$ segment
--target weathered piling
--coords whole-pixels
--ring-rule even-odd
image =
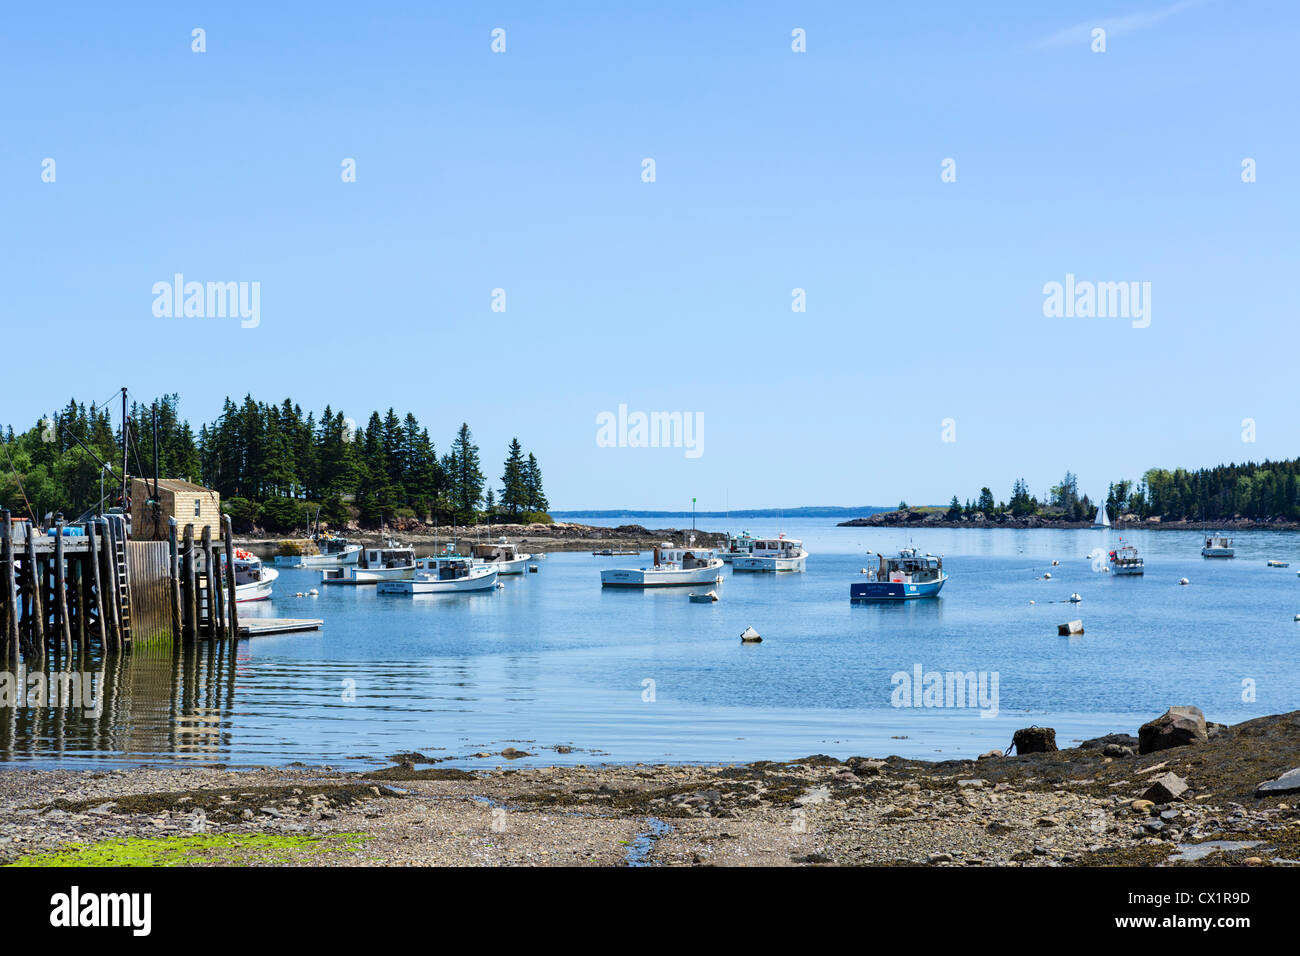
[[[212,542],[211,525],[204,524],[201,535],[201,549],[204,572],[200,584],[199,598],[201,630],[202,636],[210,638],[215,637],[215,602],[212,595],[214,584],[220,587],[212,562],[213,551]]]
[[[4,526],[0,531],[0,559],[3,563],[3,573],[5,593],[4,636],[4,650],[10,656],[16,658],[19,653],[20,636],[19,625],[20,604],[18,583],[12,538],[12,524],[10,510],[4,509],[0,514]]]
[[[194,528],[193,523],[186,523],[183,532],[181,562],[182,566],[181,575],[183,640],[189,642],[194,640],[197,632],[197,610],[196,577],[193,542]]]
[[[102,649],[106,651],[111,648],[108,628],[105,623],[105,601],[103,589],[103,579],[100,573],[100,565],[99,552],[102,539],[96,532],[96,522],[92,520],[85,525],[90,549],[90,554],[86,563],[90,571],[90,585],[93,592],[94,617]]]
[[[120,650],[123,646],[123,639],[120,610],[120,601],[117,591],[117,570],[115,565],[114,528],[106,521],[103,525],[103,534],[100,544],[101,583],[103,584],[104,620],[107,647],[113,650]]]
[[[239,637],[239,626],[236,593],[236,583],[234,559],[232,518],[227,514],[222,514],[222,521],[226,566],[227,571],[226,576],[227,598],[230,626],[230,634],[232,646],[237,644]]]
[[[182,603],[179,574],[179,563],[176,519],[172,516],[169,520],[169,568],[173,640],[180,642],[183,637],[182,612]]]
[[[45,619],[41,568],[36,556],[34,534],[28,534],[25,544],[25,558],[31,609],[31,623],[28,634],[28,653],[45,648]]]
[[[63,653],[70,656],[72,649],[72,641],[67,598],[67,583],[63,518],[59,516],[55,525],[54,555],[55,567],[54,573],[55,591],[54,595],[57,627]]]

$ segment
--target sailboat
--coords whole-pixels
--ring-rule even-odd
[[[1111,524],[1104,504],[1099,507],[1093,523],[1091,527],[1094,529],[1109,529]]]

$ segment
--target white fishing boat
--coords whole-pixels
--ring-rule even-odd
[[[758,539],[754,541],[750,554],[745,556],[735,556],[732,561],[733,570],[737,572],[804,572],[807,553],[799,539],[786,539],[783,535],[773,539]]]
[[[328,535],[321,535],[309,540],[286,542],[286,546],[292,544],[300,547],[291,550],[285,547],[286,553],[280,553],[275,556],[275,563],[279,566],[315,568],[340,567],[356,564],[362,550],[362,545],[350,543],[347,538]],[[308,553],[308,548],[314,548],[315,553]]]
[[[736,557],[747,557],[753,552],[755,540],[747,530],[738,536],[729,535],[727,546],[721,551],[719,555],[725,563],[732,564]]]
[[[240,603],[264,600],[272,598],[272,586],[279,573],[275,568],[266,567],[256,555],[249,551],[237,548],[234,552],[234,565],[236,589],[236,602]]]
[[[1130,545],[1124,545],[1109,553],[1110,565],[1112,575],[1144,575],[1144,560],[1138,555],[1136,547]]]
[[[495,565],[478,565],[472,557],[453,553],[445,553],[440,555],[419,559],[411,580],[382,581],[377,584],[377,592],[388,594],[422,594],[482,591],[496,589],[499,571]]]
[[[321,570],[321,585],[370,585],[385,581],[396,581],[411,580],[415,574],[416,557],[412,547],[389,546],[363,549],[356,565]]]
[[[696,548],[692,545],[684,548],[676,548],[668,542],[662,547],[654,547],[653,562],[649,567],[601,570],[601,587],[639,588],[685,586],[716,583],[725,563],[709,549]]]
[[[1232,539],[1222,534],[1206,535],[1201,553],[1203,557],[1226,558],[1233,558],[1235,553]]]
[[[1104,503],[1098,509],[1092,525],[1092,529],[1109,529],[1111,525]]]
[[[507,538],[501,536],[495,544],[474,545],[472,553],[476,563],[483,566],[494,566],[498,573],[504,575],[524,574],[533,555],[528,553],[520,553],[514,545],[508,542]]]

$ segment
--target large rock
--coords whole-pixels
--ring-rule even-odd
[[[1207,743],[1208,739],[1206,722],[1203,713],[1197,706],[1172,706],[1163,715],[1141,726],[1139,733],[1139,753],[1145,754],[1180,746]]]
[[[1257,788],[1255,793],[1256,797],[1277,796],[1300,793],[1300,766],[1284,773],[1279,777],[1261,784]]]
[[[1186,780],[1171,772],[1167,772],[1154,780],[1151,785],[1143,794],[1143,798],[1157,804],[1163,804],[1171,802],[1179,798],[1188,788]]]
[[[1031,753],[1052,752],[1058,750],[1055,738],[1055,730],[1050,728],[1035,727],[1019,729],[1013,735],[1013,745],[1018,755]]]
[[[1099,750],[1111,745],[1118,745],[1136,750],[1139,743],[1138,739],[1132,735],[1121,733],[1112,733],[1100,737],[1084,740],[1078,745],[1078,749],[1093,750]]]

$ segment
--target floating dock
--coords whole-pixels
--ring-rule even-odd
[[[268,618],[247,618],[240,622],[239,635],[242,638],[319,630],[324,622],[320,619]]]

